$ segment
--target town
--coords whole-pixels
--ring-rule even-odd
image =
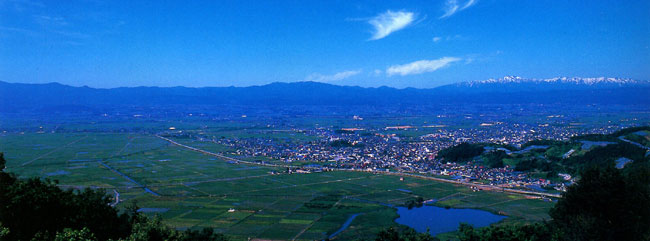
[[[573,181],[569,174],[559,173],[555,183],[545,178],[533,177],[508,165],[494,169],[473,161],[465,164],[445,161],[437,156],[439,151],[461,143],[492,143],[513,149],[517,149],[527,142],[535,140],[567,140],[571,137],[586,134],[607,134],[626,127],[622,125],[612,125],[587,128],[568,128],[562,125],[509,123],[505,122],[492,123],[480,123],[477,127],[460,129],[450,128],[444,125],[408,126],[387,126],[382,128],[362,127],[338,128],[328,127],[306,128],[293,128],[284,130],[268,129],[256,136],[227,138],[212,136],[202,131],[188,133],[173,128],[163,134],[171,138],[182,136],[200,142],[228,147],[228,151],[224,151],[218,154],[230,157],[243,159],[262,164],[276,163],[288,167],[286,172],[301,173],[328,170],[351,170],[375,172],[416,174],[441,177],[463,183],[485,184],[503,188],[513,188],[543,192],[550,190],[564,191]],[[273,133],[288,133],[298,133],[309,138],[276,138]],[[428,133],[428,134],[405,136],[404,131],[411,133]],[[525,153],[533,148],[526,148],[515,153]],[[556,116],[547,116],[552,120]],[[355,115],[353,119],[361,119]],[[492,151],[486,147],[485,151]]]

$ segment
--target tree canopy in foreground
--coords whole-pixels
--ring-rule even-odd
[[[56,182],[34,178],[23,180],[16,178],[13,174],[2,171],[5,161],[0,152],[0,241],[9,240],[53,240],[98,241],[109,240],[140,241],[151,240],[186,241],[193,240],[206,241],[227,240],[224,235],[216,233],[211,229],[179,231],[163,224],[159,217],[149,218],[137,212],[137,205],[132,205],[123,213],[108,205],[111,201],[104,191],[87,189],[82,191],[63,190],[56,186]],[[495,225],[479,229],[463,224],[459,227],[457,239],[462,241],[557,240],[650,240],[650,177],[650,168],[647,162],[640,162],[620,170],[610,166],[596,166],[586,169],[577,183],[571,186],[550,212],[551,220],[541,223],[518,225]],[[416,241],[439,240],[426,233],[418,233],[404,226],[387,228],[376,235],[376,241]]]
[[[81,191],[65,190],[60,189],[55,181],[45,180],[34,178],[23,180],[18,179],[12,174],[3,171],[5,160],[0,152],[0,241],[8,240],[39,241],[59,240],[92,241],[114,240],[135,241],[164,241],[187,241],[192,240],[207,241],[226,240],[222,234],[214,233],[212,229],[179,231],[163,224],[159,218],[149,218],[137,212],[138,208],[135,204],[122,213],[108,204],[112,201],[103,189],[98,190],[86,189]]]

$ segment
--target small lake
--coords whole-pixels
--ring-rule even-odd
[[[615,142],[601,141],[588,141],[582,140],[580,141],[583,145],[581,147],[583,150],[587,150],[593,147],[594,146],[605,146],[611,144],[616,144]]]
[[[548,148],[550,146],[546,145],[533,145],[529,146],[524,149],[517,151],[511,153],[521,154],[529,152],[533,150],[543,150]]]
[[[616,165],[614,166],[618,169],[622,169],[623,168],[629,163],[633,162],[633,160],[623,157],[616,159],[615,161]]]
[[[448,209],[434,206],[425,206],[409,209],[405,207],[397,207],[398,211],[397,212],[400,217],[395,220],[397,223],[409,226],[419,232],[426,232],[428,227],[431,235],[436,235],[442,233],[458,230],[457,229],[460,223],[467,223],[472,225],[475,227],[484,227],[497,222],[507,217],[505,216],[497,215],[486,211],[473,209],[456,209],[452,208]]]

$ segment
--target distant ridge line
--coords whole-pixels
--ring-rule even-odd
[[[184,88],[193,89],[216,88],[249,88],[273,86],[296,85],[327,86],[349,87],[367,89],[379,89],[383,88],[400,90],[407,89],[414,89],[421,90],[434,89],[445,86],[464,85],[470,85],[494,83],[567,83],[591,85],[600,83],[633,84],[650,84],[650,80],[639,80],[630,78],[608,77],[571,77],[535,78],[526,78],[514,75],[509,75],[499,78],[491,78],[483,80],[477,80],[461,81],[442,85],[435,87],[422,88],[412,87],[399,88],[387,86],[365,87],[354,85],[338,85],[324,82],[310,81],[280,82],[272,82],[265,84],[260,84],[245,86],[204,86],[200,87],[178,86],[122,86],[105,88],[84,86],[74,86],[57,82],[39,83],[25,83],[0,81],[0,84],[40,85],[61,86],[76,88],[83,88],[103,90],[138,88]]]

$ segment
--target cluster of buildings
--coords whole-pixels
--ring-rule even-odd
[[[402,172],[440,175],[466,182],[478,182],[506,187],[537,186],[546,186],[551,184],[548,180],[533,178],[508,166],[501,168],[490,168],[471,163],[467,164],[449,163],[436,158],[438,151],[463,142],[470,142],[474,143],[485,142],[518,146],[531,140],[544,139],[567,139],[576,135],[590,133],[608,133],[621,128],[598,128],[589,130],[546,125],[511,124],[501,122],[482,125],[476,128],[448,128],[444,126],[403,127],[363,128],[327,128],[295,129],[291,130],[313,138],[309,141],[300,139],[263,137],[231,138],[212,139],[205,137],[200,139],[204,141],[210,141],[229,147],[234,151],[228,154],[244,157],[265,157],[289,164],[294,163],[308,163],[327,169],[349,169],[386,172]],[[418,136],[404,136],[399,133],[404,130],[426,133]]]

